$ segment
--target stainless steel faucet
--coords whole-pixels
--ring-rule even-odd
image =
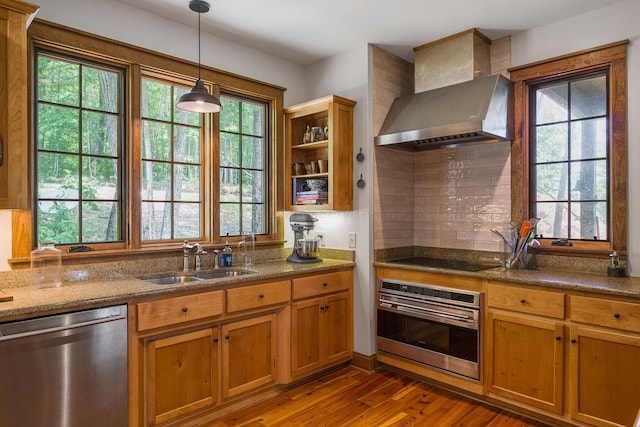
[[[200,271],[202,267],[202,263],[201,256],[208,253],[202,248],[201,244],[197,243],[195,245],[196,250],[195,255],[195,269]]]
[[[189,245],[188,240],[184,240],[183,245],[183,271],[185,272],[190,271],[189,262],[189,257],[190,251],[196,247],[196,244],[190,244]]]
[[[214,267],[215,269],[219,268],[219,252],[221,252],[217,249],[215,249],[214,252]]]

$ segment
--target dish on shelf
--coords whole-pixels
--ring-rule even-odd
[[[328,181],[325,179],[308,179],[305,181],[306,187],[307,187],[309,191],[327,191],[328,187]]]

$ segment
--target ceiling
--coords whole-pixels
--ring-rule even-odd
[[[320,1],[300,0],[208,0],[212,9],[201,16],[202,31],[251,47],[304,66],[351,49],[371,43],[413,62],[412,48],[471,28],[477,28],[491,38],[495,39],[613,4],[624,0],[395,0],[324,0]],[[188,8],[189,0],[119,0],[129,5],[164,17],[197,28],[197,14]]]

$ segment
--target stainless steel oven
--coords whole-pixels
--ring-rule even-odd
[[[480,380],[480,322],[483,293],[394,280],[383,279],[379,281],[377,312],[377,351],[404,358],[475,380]]]

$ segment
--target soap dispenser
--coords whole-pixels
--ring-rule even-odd
[[[626,275],[625,267],[619,265],[619,256],[615,250],[609,255],[611,259],[610,264],[607,269],[608,276],[621,277]]]
[[[222,252],[222,267],[232,267],[232,251],[229,245],[229,241],[226,241],[225,246]]]

